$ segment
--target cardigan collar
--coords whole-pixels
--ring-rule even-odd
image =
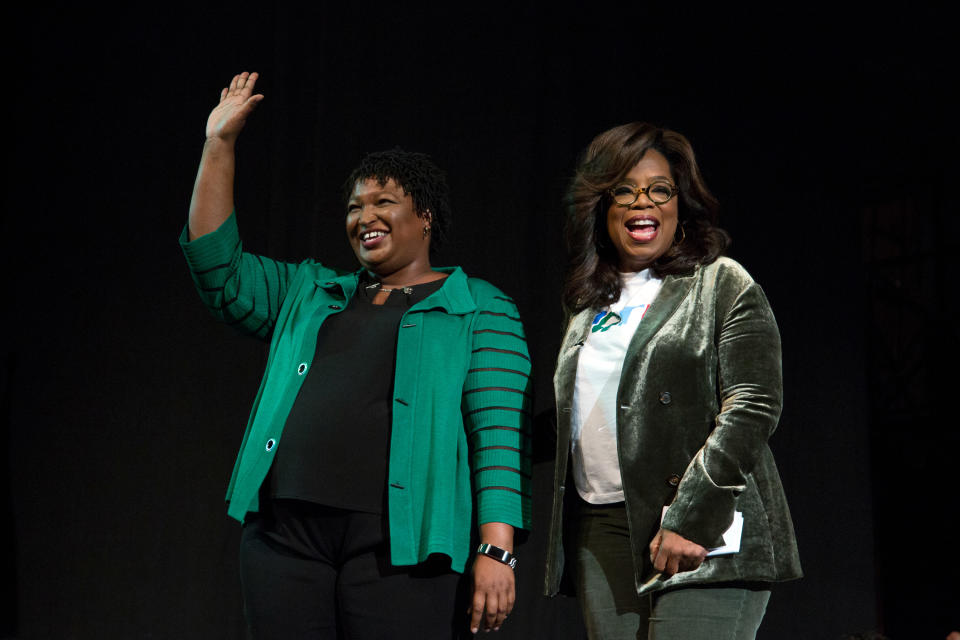
[[[437,308],[443,309],[447,313],[459,315],[470,313],[476,310],[477,306],[468,286],[468,277],[460,267],[438,267],[433,270],[448,274],[441,287],[436,291],[411,307],[408,311],[424,311]],[[315,284],[323,289],[339,288],[342,292],[345,300],[349,301],[355,295],[364,269],[360,269],[352,273],[347,273],[326,281],[316,280]]]

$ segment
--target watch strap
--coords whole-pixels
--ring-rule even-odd
[[[477,549],[477,553],[487,556],[499,562],[508,566],[512,569],[516,569],[517,558],[510,552],[488,543],[481,543]]]

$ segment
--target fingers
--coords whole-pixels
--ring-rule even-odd
[[[651,561],[655,569],[659,572],[664,573],[669,554],[663,547],[663,531],[661,528],[650,543]]]
[[[237,87],[237,91],[240,97],[245,98],[251,95],[256,83],[258,76],[257,72],[250,73],[246,72],[242,72],[238,78]]]
[[[470,631],[476,634],[481,628],[498,631],[515,604],[515,579],[512,568],[480,555],[475,561],[473,570],[474,588],[470,612]]]
[[[232,97],[237,98],[231,101],[232,104],[241,106],[244,115],[252,111],[264,98],[263,94],[258,94],[252,95],[256,82],[259,76],[257,72],[249,73],[243,72],[234,76],[229,86],[221,90],[219,103],[222,103]]]
[[[664,570],[665,575],[674,575],[680,571],[680,564],[681,558],[675,555],[671,555],[665,563]]]
[[[661,548],[653,560],[653,564],[655,569],[666,576],[670,576],[678,572],[680,568],[681,556],[669,552]]]
[[[251,111],[256,108],[258,104],[262,101],[264,97],[263,94],[257,94],[252,96],[251,96],[244,102],[243,106],[247,111]]]
[[[499,631],[506,618],[512,611],[515,599],[515,592],[512,585],[492,596],[488,596],[486,604],[486,620],[487,628]]]
[[[657,552],[652,558],[652,562],[654,567],[658,572],[663,573],[666,571],[666,565],[668,557],[659,547]]]
[[[650,543],[651,560],[655,569],[665,575],[671,575],[683,571],[691,571],[697,569],[706,558],[707,550],[703,547],[671,531],[661,529]]]
[[[698,569],[707,557],[707,550],[701,546],[694,555],[689,557],[689,561],[687,567],[683,570],[688,570],[690,571]]]
[[[484,614],[484,621],[487,629],[491,629],[498,630],[503,618],[503,614],[498,608],[498,594],[492,593],[487,595]]]
[[[499,631],[502,625],[512,610],[515,597],[514,593],[510,592],[497,593],[493,592],[483,593],[477,590],[474,595],[471,611],[470,627],[471,633],[477,633],[481,627],[487,630]]]
[[[245,71],[234,76],[228,88],[224,89],[221,93],[221,100],[230,95],[237,95],[245,99],[252,94],[254,87],[259,76],[257,72],[250,73]]]
[[[486,602],[485,598],[485,594],[475,591],[472,606],[470,612],[470,625],[469,625],[471,633],[476,634],[479,629],[481,620],[485,607]]]
[[[656,563],[656,558],[659,552],[661,546],[662,536],[662,532],[658,532],[655,536],[651,542],[649,546],[650,552],[650,558],[652,563]]]

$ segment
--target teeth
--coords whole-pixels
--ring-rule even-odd
[[[634,227],[651,227],[656,226],[657,223],[654,220],[646,219],[644,220],[638,220],[629,222],[627,226]]]
[[[361,234],[361,240],[366,241],[375,238],[385,236],[387,232],[381,231],[372,231]]]

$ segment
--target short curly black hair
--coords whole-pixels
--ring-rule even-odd
[[[445,173],[433,163],[429,156],[422,153],[406,151],[398,147],[389,150],[373,152],[365,156],[350,174],[343,186],[344,203],[348,203],[357,182],[374,179],[383,187],[390,178],[413,200],[414,209],[418,217],[424,218],[428,211],[430,215],[431,253],[435,252],[446,240],[451,216],[450,197]]]

